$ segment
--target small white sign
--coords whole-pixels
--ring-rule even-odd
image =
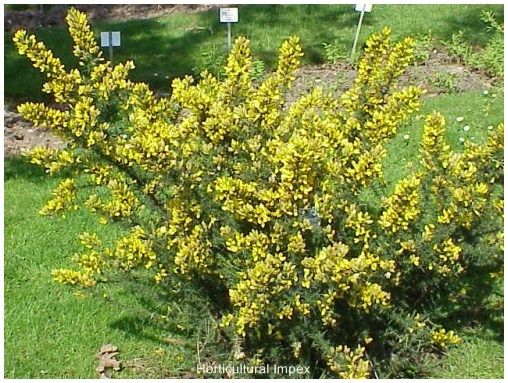
[[[219,9],[220,21],[222,23],[237,23],[238,21],[238,8],[221,8]]]
[[[117,32],[112,32],[112,46],[121,46],[121,36],[119,31],[115,31]]]
[[[104,47],[109,46],[109,32],[102,32],[100,33],[101,41],[101,47]]]
[[[362,12],[371,12],[372,8],[372,4],[367,3],[365,4],[356,4],[355,7],[355,11]]]
[[[101,47],[107,47],[112,46],[114,47],[121,46],[121,38],[119,30],[114,32],[101,32]]]

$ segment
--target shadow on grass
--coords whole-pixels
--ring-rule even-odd
[[[144,339],[159,344],[164,343],[164,339],[169,337],[182,338],[189,340],[197,337],[207,323],[214,322],[218,316],[217,310],[213,310],[202,288],[198,287],[190,281],[180,281],[175,278],[164,286],[154,284],[149,277],[145,276],[121,277],[114,278],[118,283],[118,287],[124,298],[115,299],[113,303],[117,308],[124,309],[130,313],[123,316],[110,324],[111,328],[121,331],[131,338]],[[118,302],[126,301],[126,299],[136,301],[135,308],[116,306]]]
[[[343,33],[337,34],[335,30],[325,27],[308,28],[314,24],[321,24],[325,26],[336,25],[338,32],[346,28],[352,31],[357,22],[358,14],[351,11],[352,5],[246,5],[241,8],[241,16],[245,23],[238,26],[238,33],[248,35],[250,31],[256,31],[256,33],[268,36],[267,39],[278,39],[278,44],[292,35],[298,35],[301,39],[302,49],[304,53],[304,63],[320,63],[324,61],[322,42],[330,42],[335,39],[340,43],[350,44],[349,37]],[[259,58],[270,66],[274,66],[276,59],[274,47],[266,44],[260,44],[254,39],[253,47],[256,54]],[[261,30],[256,30],[252,25],[256,25]]]
[[[114,50],[114,62],[121,62],[131,59],[135,61],[136,67],[132,73],[132,80],[148,82],[152,88],[159,90],[168,90],[172,79],[189,74],[196,75],[207,63],[207,58],[214,49],[221,54],[226,54],[225,24],[220,24],[216,8],[209,11],[179,16],[178,18],[168,17],[139,20],[132,20],[128,22],[97,22],[92,25],[97,38],[99,30],[118,30],[122,32],[122,46]],[[253,38],[253,48],[256,58],[265,61],[268,67],[273,66],[276,60],[276,50],[285,38],[295,34],[301,36],[305,62],[323,62],[323,52],[321,43],[333,40],[335,36],[341,42],[349,43],[349,37],[326,26],[336,25],[338,30],[348,28],[353,32],[357,19],[357,13],[351,11],[351,6],[323,5],[246,5],[240,7],[241,23],[235,24],[232,37],[243,35]],[[18,55],[12,42],[12,33],[4,35],[5,53],[5,98],[12,100],[48,101],[48,96],[39,91],[45,78],[30,66],[29,61],[24,57]],[[77,63],[72,54],[72,42],[63,25],[35,30],[37,39],[41,41],[59,57],[67,68],[77,67]],[[311,28],[314,22],[324,25],[319,28]],[[304,19],[307,25],[301,24]]]
[[[450,37],[454,34],[458,33],[460,30],[464,31],[464,38],[470,43],[476,45],[483,45],[487,44],[492,35],[488,33],[484,33],[491,27],[481,19],[481,12],[484,10],[493,12],[495,18],[498,22],[503,23],[504,17],[504,7],[499,5],[483,5],[480,7],[471,7],[464,11],[453,14],[447,17],[447,28],[446,35]]]
[[[502,344],[504,340],[504,308],[503,289],[500,282],[498,285],[479,276],[484,276],[488,273],[479,272],[475,275],[468,275],[469,295],[464,298],[464,302],[460,308],[451,309],[446,321],[445,325],[452,329],[456,329],[460,331],[469,330],[473,332]]]
[[[44,171],[42,167],[37,165],[31,164],[27,158],[19,156],[9,156],[4,158],[4,182],[15,179],[20,178],[33,182],[40,183],[46,182],[47,176]]]

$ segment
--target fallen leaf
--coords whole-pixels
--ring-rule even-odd
[[[117,352],[119,348],[111,344],[107,344],[102,346],[99,352],[99,354],[109,353],[113,352]]]
[[[96,370],[100,374],[100,378],[110,378],[107,374],[107,369],[111,368],[116,371],[120,370],[121,366],[121,362],[116,359],[116,356],[119,354],[118,347],[111,344],[106,344],[101,347],[99,352],[96,354],[96,358],[99,359],[99,364]]]

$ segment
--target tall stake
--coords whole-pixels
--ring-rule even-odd
[[[229,22],[227,23],[228,29],[228,50],[232,49],[231,48],[231,23]]]
[[[358,40],[361,27],[363,21],[364,13],[366,13],[362,10],[360,14],[360,16],[356,31],[355,37],[353,45],[351,54],[351,58],[353,58],[356,48]]]
[[[110,62],[113,63],[113,40],[112,33],[110,30],[109,35],[109,50]]]

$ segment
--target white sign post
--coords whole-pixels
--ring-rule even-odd
[[[228,31],[227,35],[228,49],[232,48],[231,47],[231,23],[237,23],[238,21],[238,8],[220,8],[219,10],[220,22],[223,23],[227,23],[227,31]]]
[[[351,56],[353,58],[356,48],[363,19],[365,12],[371,12],[372,8],[372,4],[366,4],[368,3],[364,4],[356,4],[355,7],[355,11],[360,12],[360,16],[356,31],[355,37],[352,49]]]
[[[118,31],[113,32],[109,31],[107,32],[101,32],[101,47],[109,47],[109,52],[110,60],[112,63],[113,59],[113,47],[121,46],[121,39],[120,32]]]

